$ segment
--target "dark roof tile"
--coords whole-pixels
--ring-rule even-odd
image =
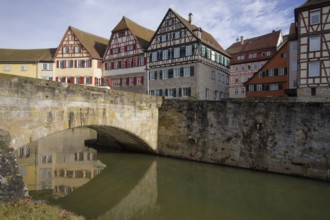
[[[54,53],[55,55],[56,48],[51,48],[47,49],[0,49],[0,62],[32,62],[53,61]]]

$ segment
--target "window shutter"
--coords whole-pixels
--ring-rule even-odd
[[[182,66],[180,69],[180,76],[183,77],[184,75],[184,68]]]
[[[113,53],[113,49],[110,49],[110,55],[114,54]]]
[[[278,68],[275,68],[274,71],[274,76],[278,76]]]
[[[136,44],[133,44],[133,50],[136,50]]]
[[[278,85],[279,90],[282,90],[283,89],[283,85],[281,83],[279,84]]]
[[[66,68],[66,65],[67,61],[65,61],[67,60],[63,61],[63,68]]]
[[[152,60],[152,53],[149,53],[149,64]]]
[[[266,70],[264,77],[269,76],[269,70]]]
[[[147,63],[147,57],[144,57],[144,65],[148,64]]]
[[[163,71],[161,70],[160,69],[159,75],[159,79],[162,79],[164,77],[162,75]]]
[[[80,84],[84,84],[84,77],[80,77]]]
[[[194,55],[195,49],[195,45],[193,43],[192,48],[192,55]]]
[[[186,46],[180,48],[180,57],[184,57],[185,55],[185,50],[187,49],[184,47]]]
[[[128,67],[127,62],[128,62],[126,58],[125,61],[125,68],[127,68]]]
[[[155,80],[157,80],[157,71],[155,71]]]
[[[74,77],[71,77],[70,79],[70,83],[74,84]]]
[[[134,85],[138,84],[137,83],[137,77],[134,77],[133,82]]]
[[[127,52],[127,46],[124,46],[124,51]]]
[[[126,80],[126,84],[128,87],[129,83],[129,77],[127,77]]]
[[[165,89],[165,96],[168,96],[168,89]]]
[[[89,67],[92,67],[93,63],[93,60],[92,59],[88,61],[91,61],[89,63]]]
[[[168,48],[168,59],[169,59],[173,58],[171,56],[171,49],[172,51],[171,47],[169,50]]]
[[[159,91],[159,95],[162,96],[163,94],[163,90],[161,88]]]
[[[114,69],[114,62],[111,62],[111,69]]]
[[[90,83],[88,84],[93,84],[92,79],[93,81],[93,77],[91,77],[93,76],[89,77]]]
[[[121,77],[120,80],[120,86],[122,86],[123,81]]]
[[[104,81],[105,83],[105,79],[103,78],[101,78],[101,85],[104,86],[105,85]]]
[[[121,67],[121,61],[119,59],[118,64],[118,69],[122,68]]]
[[[182,95],[182,88],[179,88],[179,97],[183,96]]]
[[[144,82],[144,76],[141,76],[141,83],[143,86]]]
[[[168,72],[168,78],[173,78],[173,69],[169,69]]]
[[[284,70],[284,74],[287,75],[287,67],[285,67]]]
[[[188,96],[191,96],[191,87],[189,87],[188,90]]]
[[[194,66],[191,66],[190,69],[190,76],[194,76]]]
[[[59,68],[59,61],[57,59],[56,64],[56,68]]]
[[[176,97],[176,89],[173,89],[173,97]]]
[[[57,76],[56,79],[57,83],[59,80],[59,78]]]

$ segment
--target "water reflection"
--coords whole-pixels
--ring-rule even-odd
[[[125,219],[129,220],[186,219],[192,220],[207,219],[294,219],[330,219],[329,209],[330,205],[330,183],[311,180],[231,168],[140,154],[117,152],[98,152],[84,146],[84,139],[94,138],[95,133],[85,129],[72,131],[59,134],[59,136],[39,142],[37,147],[29,146],[30,150],[29,156],[24,148],[20,161],[25,181],[30,190],[51,189],[52,198],[47,198],[48,194],[34,198],[48,199],[51,203],[55,204],[84,216],[88,219]]]
[[[91,148],[85,147],[84,140],[89,137],[96,137],[96,132],[86,128],[82,128],[58,133],[29,144],[20,148],[17,153],[21,173],[28,190],[33,193],[32,191],[47,190],[52,190],[52,197],[57,198],[67,195],[77,188],[85,184],[101,172],[106,166],[97,159],[97,151]]]

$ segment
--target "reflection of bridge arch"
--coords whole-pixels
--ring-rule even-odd
[[[107,89],[69,84],[64,84],[56,82],[36,79],[19,77],[0,74],[0,129],[7,130],[11,136],[11,147],[17,148],[42,137],[64,130],[83,126],[90,127],[120,142],[129,146],[143,146],[139,150],[157,151],[158,123],[158,109],[161,105],[162,101],[161,97],[153,97],[142,94],[131,93]]]

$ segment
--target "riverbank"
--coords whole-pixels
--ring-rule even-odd
[[[50,219],[73,220],[82,220],[85,218],[78,216],[71,212],[67,211],[55,206],[52,206],[42,202],[36,202],[30,199],[24,199],[13,202],[0,203],[0,219],[20,220],[21,219]]]

